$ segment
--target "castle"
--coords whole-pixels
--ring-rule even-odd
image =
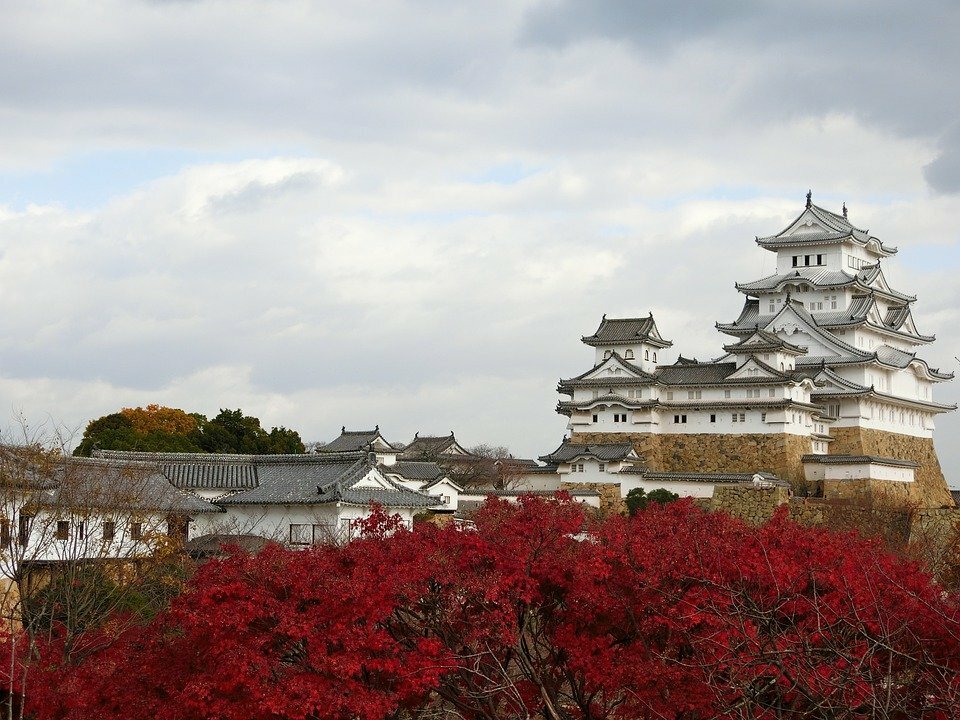
[[[882,264],[898,250],[851,223],[845,204],[840,215],[815,205],[809,192],[802,212],[781,232],[755,239],[760,248],[776,254],[776,273],[735,287],[746,297],[740,317],[715,327],[731,338],[720,357],[703,363],[681,357],[671,365],[657,361],[673,343],[663,337],[653,317],[603,319],[595,332],[581,340],[595,350],[594,365],[584,373],[560,382],[558,412],[569,417],[569,445],[583,448],[627,441],[644,460],[648,475],[693,481],[746,473],[769,473],[790,484],[797,494],[853,494],[878,483],[909,503],[925,507],[953,505],[932,440],[935,415],[957,408],[933,401],[933,386],[954,376],[930,367],[916,352],[936,338],[918,331],[911,309],[916,297],[889,286]],[[575,473],[585,465],[572,461]]]

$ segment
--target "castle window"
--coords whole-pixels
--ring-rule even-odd
[[[738,413],[732,413],[731,418],[731,420],[733,423],[737,423],[738,421]]]
[[[653,354],[653,362],[657,363],[657,354],[655,351]]]
[[[810,266],[811,264],[811,255],[805,255],[804,258],[804,262],[805,266]]]
[[[603,463],[598,463],[598,468],[599,472],[605,472],[605,464]]]
[[[688,399],[701,399],[702,395],[702,390],[688,390]]]
[[[792,265],[793,267],[797,267],[799,263],[799,256],[793,256],[792,259]]]
[[[55,538],[58,540],[67,540],[69,536],[70,522],[65,520],[59,520],[56,525]]]
[[[104,542],[110,542],[114,540],[115,536],[115,522],[107,520],[102,523],[102,538]]]
[[[770,388],[768,391],[768,396],[772,398],[776,396],[776,392],[775,388]]]
[[[771,313],[775,311],[775,304],[773,300],[771,299],[769,303],[769,312],[771,312]]]
[[[823,265],[824,263],[823,257],[825,257],[821,254],[816,255],[817,261],[817,265]]]
[[[766,419],[767,415],[764,411],[762,414],[761,412],[761,420],[762,422],[766,422]]]
[[[141,541],[143,533],[142,523],[138,522],[131,522],[129,527],[129,531],[130,539],[136,541]]]
[[[635,396],[635,392],[633,389],[629,389],[628,392],[628,397],[630,398],[634,398]]]
[[[673,391],[668,391],[666,394],[666,399],[669,400],[673,400]]]
[[[829,297],[830,305],[831,309],[837,309],[837,296],[834,295]]]
[[[745,413],[741,413],[739,414],[740,422],[742,423],[746,421],[746,417]]]
[[[644,353],[644,360],[648,360],[650,359],[649,354],[649,350],[645,350]]]
[[[729,390],[724,390],[724,398],[730,398],[731,396],[731,391]]]
[[[597,423],[599,418],[598,415],[599,414],[593,414],[592,417],[592,421],[593,423]]]
[[[715,414],[711,414],[710,417],[710,421],[711,423],[715,423],[716,421],[716,416]]]
[[[629,360],[634,359],[634,351],[631,349],[627,349],[625,352],[625,359]]]
[[[687,417],[686,413],[681,415],[674,415],[674,424],[687,424]]]

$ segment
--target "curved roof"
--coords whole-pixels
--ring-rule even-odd
[[[591,457],[601,461],[613,461],[622,460],[635,453],[632,443],[628,442],[618,443],[603,443],[581,444],[564,441],[559,447],[550,453],[539,457],[543,462],[556,464],[569,461],[581,457]]]
[[[864,292],[874,292],[907,303],[915,301],[915,296],[905,294],[888,287],[876,287],[872,284],[880,275],[880,266],[876,264],[860,270],[855,274],[849,274],[842,270],[832,270],[815,267],[797,268],[785,273],[776,273],[756,281],[735,284],[736,289],[746,294],[754,294],[760,292],[779,292],[787,285],[804,283],[820,289],[853,286]]]
[[[581,341],[590,346],[615,345],[626,345],[644,342],[657,347],[664,348],[672,346],[672,342],[662,338],[651,313],[647,318],[607,318],[605,314],[598,329],[591,335],[582,337]]]
[[[786,228],[773,235],[756,238],[756,242],[762,247],[775,251],[781,248],[820,244],[837,243],[848,241],[870,249],[878,255],[891,255],[897,252],[897,247],[883,245],[881,241],[866,230],[858,228],[849,222],[845,212],[841,216],[811,203],[809,194],[806,207]]]

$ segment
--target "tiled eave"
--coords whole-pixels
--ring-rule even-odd
[[[826,455],[806,454],[801,457],[801,463],[830,464],[842,465],[845,464],[863,464],[867,463],[883,465],[895,467],[914,468],[921,466],[915,461],[867,455]]]
[[[576,410],[589,410],[599,405],[610,406],[615,405],[632,410],[653,409],[665,412],[705,409],[764,409],[793,408],[802,409],[819,413],[823,410],[822,406],[784,398],[733,398],[710,402],[700,400],[676,401],[639,401],[618,396],[608,396],[580,402],[562,401],[557,404],[557,413],[566,414]]]
[[[884,401],[890,404],[938,413],[948,412],[958,409],[956,404],[945,404],[904,398],[877,391],[873,388],[867,388],[862,390],[820,391],[811,393],[812,397],[819,400],[826,401],[832,398],[855,397],[869,397]]]

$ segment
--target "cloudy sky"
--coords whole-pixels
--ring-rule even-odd
[[[81,432],[87,420],[126,406],[158,402],[212,415],[229,406],[299,430],[306,440],[330,440],[341,428],[379,426],[394,440],[455,429],[463,444],[502,444],[527,457],[551,451],[563,436],[566,420],[554,412],[556,379],[582,373],[593,360],[578,338],[595,330],[601,316],[655,315],[662,331],[686,356],[715,357],[724,341],[712,325],[735,318],[744,300],[732,285],[771,273],[774,256],[756,247],[752,238],[778,231],[801,210],[807,189],[829,210],[848,204],[851,220],[901,249],[886,271],[894,286],[920,296],[914,312],[921,330],[940,337],[920,354],[942,369],[957,371],[960,352],[960,106],[960,6],[953,2],[829,2],[522,0],[376,2],[53,0],[0,6],[0,414]],[[942,417],[936,437],[951,485],[960,486],[960,419]],[[939,392],[943,401],[960,400],[957,381]]]

